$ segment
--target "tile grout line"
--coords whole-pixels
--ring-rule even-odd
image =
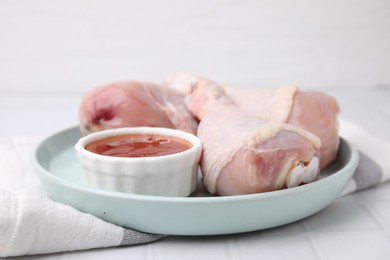
[[[320,242],[316,236],[316,234],[312,232],[310,227],[307,221],[305,219],[303,222],[304,229],[305,227],[306,234],[312,246],[313,247],[318,259],[321,260],[326,260],[327,258],[323,249]]]
[[[237,238],[232,238],[228,240],[228,250],[230,254],[230,258],[233,259],[242,259],[243,257],[239,246],[237,242]]]
[[[368,213],[377,223],[382,229],[382,232],[386,231],[390,231],[389,230],[386,225],[381,219],[381,217],[378,218],[367,206],[364,202],[364,199],[360,197],[362,196],[360,194],[356,194],[355,198],[356,198],[360,206],[362,206]]]

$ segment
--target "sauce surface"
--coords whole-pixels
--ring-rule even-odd
[[[96,140],[89,143],[84,148],[96,154],[118,157],[152,157],[161,156],[178,153],[186,150],[192,147],[190,143],[182,139],[174,137],[149,134],[127,134],[123,135],[119,135]]]

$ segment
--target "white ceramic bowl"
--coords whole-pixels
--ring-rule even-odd
[[[189,195],[195,190],[197,181],[197,175],[202,148],[200,140],[194,135],[183,131],[165,128],[147,127],[129,127],[106,130],[90,134],[79,139],[75,146],[78,159],[83,167],[86,180],[90,186],[103,189],[129,193],[149,195],[166,196],[173,196],[184,197]],[[136,158],[124,157],[117,157],[102,155],[89,151],[85,147],[88,143],[108,137],[125,134],[153,134],[179,138],[183,139],[193,145],[188,149],[178,153],[168,155],[153,157],[140,157]]]

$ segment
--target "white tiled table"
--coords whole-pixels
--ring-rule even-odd
[[[338,199],[327,208],[315,215],[301,221],[277,228],[243,234],[220,236],[198,237],[185,237],[171,236],[155,243],[139,246],[103,249],[39,256],[21,257],[15,259],[319,259],[323,260],[344,259],[366,259],[379,260],[390,259],[390,183],[384,183],[374,188],[347,196]],[[0,136],[46,136],[60,130],[77,124],[77,112],[80,96],[40,96],[0,95],[0,117],[3,122],[0,129]],[[348,119],[359,124],[374,134],[390,142],[390,90],[380,89],[368,91],[362,90],[353,92],[347,91],[328,91],[339,100],[342,110],[341,117]]]

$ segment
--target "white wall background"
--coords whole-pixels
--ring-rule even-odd
[[[371,88],[390,87],[390,0],[340,0],[316,1],[304,0],[290,1],[220,0],[214,1],[198,0],[134,1],[118,0],[106,1],[80,0],[62,1],[40,0],[36,1],[20,0],[0,0],[0,94],[27,94],[58,93],[79,94],[101,83],[125,79],[160,81],[167,75],[178,70],[186,70],[224,82],[256,86],[276,86],[293,83],[309,89],[344,88]]]

